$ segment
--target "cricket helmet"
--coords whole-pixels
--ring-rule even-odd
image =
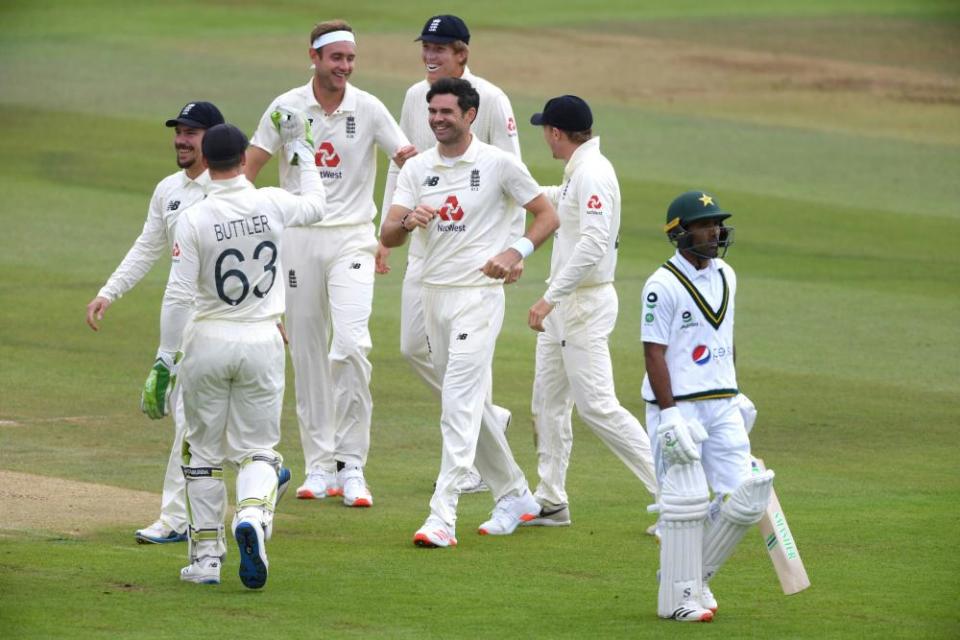
[[[722,221],[733,215],[722,209],[714,197],[705,191],[694,190],[685,192],[673,200],[668,207],[664,229],[671,243],[679,249],[685,249],[693,251],[696,255],[701,255],[692,244],[692,238],[687,229],[690,223],[701,220],[713,219],[721,221],[721,227],[718,245],[722,252],[721,258],[726,254],[726,250],[733,244],[733,234],[734,228],[725,226]]]

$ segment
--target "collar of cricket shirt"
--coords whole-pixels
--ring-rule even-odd
[[[569,179],[580,165],[592,154],[599,151],[600,137],[593,137],[579,146],[573,153],[570,158],[565,167],[564,174],[564,179]]]

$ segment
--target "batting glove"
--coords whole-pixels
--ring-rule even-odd
[[[171,352],[158,351],[156,360],[145,382],[141,397],[141,410],[152,419],[160,419],[169,413],[170,397],[176,382],[177,373],[176,354]]]
[[[315,153],[315,148],[310,123],[301,111],[279,105],[271,114],[271,119],[278,132],[288,160],[291,165],[298,165],[300,159],[313,158]]]
[[[695,420],[685,420],[678,407],[671,407],[660,412],[660,423],[657,433],[661,452],[665,461],[669,464],[686,464],[701,459],[698,444],[707,439],[708,435],[699,422]]]

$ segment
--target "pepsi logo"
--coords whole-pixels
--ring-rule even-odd
[[[708,363],[711,358],[711,353],[709,348],[704,345],[697,345],[692,352],[692,360],[698,365],[702,366]]]

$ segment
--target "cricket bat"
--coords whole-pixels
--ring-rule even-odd
[[[784,593],[790,595],[800,592],[811,585],[804,565],[775,491],[771,491],[771,496],[765,512],[758,524],[762,536]],[[763,461],[757,458],[752,459],[760,471],[766,470]]]

